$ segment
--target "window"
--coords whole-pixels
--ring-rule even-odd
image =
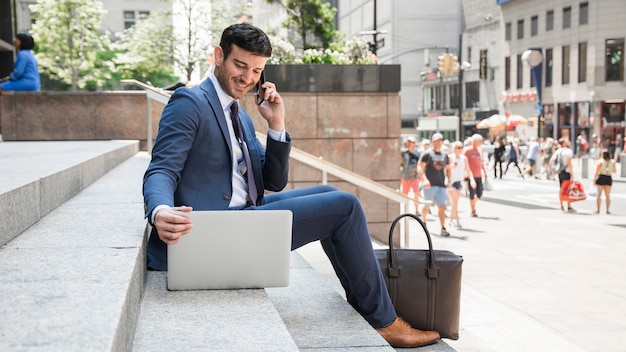
[[[624,38],[620,38],[618,39],[607,39],[605,46],[606,57],[605,62],[606,77],[606,81],[624,81],[624,65],[623,61],[624,55]]]
[[[538,16],[532,16],[531,19],[531,36],[536,36],[538,33]]]
[[[450,85],[450,109],[458,109],[459,107],[460,100],[459,83]]]
[[[586,82],[587,64],[587,42],[581,42],[583,43],[579,43],[578,49],[578,82]]]
[[[571,7],[565,7],[563,10],[563,29],[570,28],[571,26]]]
[[[150,15],[150,11],[137,11],[137,12],[128,10],[130,11],[125,11],[123,12],[124,20],[124,28],[127,29],[133,26],[137,21],[137,20],[141,20],[146,18]]]
[[[518,20],[517,25],[517,39],[523,39],[524,37],[524,20]]]
[[[584,2],[579,4],[579,25],[583,25],[588,23],[588,2]]]
[[[570,69],[569,70],[570,62],[570,46],[563,46],[562,49],[562,84],[569,84],[570,82],[570,73],[569,75]]]
[[[506,57],[505,60],[505,90],[510,90],[511,88],[511,59],[510,57]]]
[[[510,41],[511,40],[512,32],[512,26],[511,22],[507,22],[505,26],[505,39],[506,41]]]
[[[533,73],[533,69],[531,68],[529,72],[530,72],[530,86],[531,88],[536,87],[536,83],[535,80]]]
[[[547,10],[546,19],[546,31],[550,31],[554,29],[554,11],[552,10],[548,11]]]
[[[472,48],[473,47],[469,46],[467,48],[467,54],[466,61],[470,63],[472,62]],[[462,62],[463,61],[459,59],[459,66]]]
[[[546,65],[545,69],[546,75],[545,82],[545,86],[548,87],[552,86],[552,82],[553,62],[553,49],[546,49],[545,65]]]
[[[519,89],[523,88],[523,64],[522,60],[521,55],[517,55],[517,76],[516,87]]]
[[[465,93],[466,101],[465,108],[475,108],[480,106],[480,97],[479,92],[480,86],[478,81],[473,82],[467,82],[465,86]]]
[[[135,12],[133,11],[125,11],[123,12],[124,20],[124,28],[127,29],[131,27],[135,24]]]

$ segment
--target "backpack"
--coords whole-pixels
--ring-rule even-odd
[[[560,149],[553,154],[552,159],[552,169],[554,173],[561,173],[566,167],[562,161],[562,150]]]

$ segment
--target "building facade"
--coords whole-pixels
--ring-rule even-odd
[[[502,50],[505,73],[505,83],[503,90],[511,110],[522,114],[532,115],[535,105],[542,116],[540,132],[542,137],[567,138],[573,141],[580,135],[590,140],[590,144],[596,143],[598,148],[606,148],[613,152],[615,145],[615,138],[619,135],[624,136],[625,116],[626,82],[624,78],[624,42],[626,34],[626,24],[621,13],[624,8],[624,0],[583,1],[579,0],[556,0],[547,2],[539,0],[500,0],[504,26],[504,45]],[[542,53],[542,62],[538,65],[539,77],[531,75],[530,69],[525,65],[523,54],[527,49],[534,49]],[[537,99],[532,99],[534,92]]]
[[[381,64],[398,64],[402,65],[401,78],[401,116],[403,128],[414,132],[420,117],[425,115],[422,98],[422,72],[437,66],[437,57],[446,51],[457,52],[461,30],[461,0],[441,1],[416,0],[386,1],[366,0],[362,1],[339,0],[337,5],[339,17],[339,30],[349,38],[361,35],[369,42],[374,43],[374,36],[372,32],[376,31],[377,48],[376,53]]]

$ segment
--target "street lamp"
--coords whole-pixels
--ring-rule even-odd
[[[538,101],[535,107],[537,115],[537,138],[541,138],[541,117],[543,117],[542,94],[542,70],[543,56],[541,48],[530,48],[523,53],[521,57],[523,61],[527,63],[531,68],[531,73],[536,82],[537,96]]]
[[[370,50],[374,55],[377,55],[377,49],[384,46],[384,38],[380,40],[377,39],[378,34],[386,34],[388,31],[378,30],[377,27],[377,0],[374,0],[373,3],[374,7],[373,16],[373,30],[369,31],[360,31],[359,34],[362,35],[373,35],[373,42],[368,42]]]
[[[459,118],[458,125],[459,135],[458,137],[459,141],[463,142],[464,136],[463,125],[462,121],[463,107],[463,76],[465,70],[471,68],[471,64],[463,60],[458,67],[459,94],[458,100]]]

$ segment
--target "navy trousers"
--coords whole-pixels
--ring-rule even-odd
[[[377,260],[374,253],[364,213],[359,200],[352,194],[340,191],[330,186],[317,186],[280,192],[265,196],[263,203],[255,207],[256,209],[271,210],[291,210],[293,214],[292,250],[319,239],[345,291],[349,303],[375,328],[387,327],[392,324],[396,317],[396,313],[391,301]]]

